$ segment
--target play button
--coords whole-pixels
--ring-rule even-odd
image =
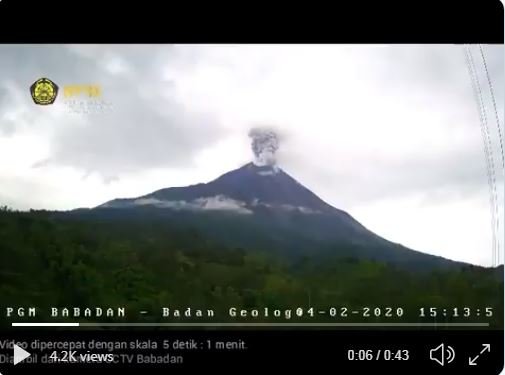
[[[14,365],[16,365],[28,358],[31,354],[22,348],[15,344],[14,345]]]

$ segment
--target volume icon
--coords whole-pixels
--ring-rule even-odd
[[[442,366],[449,364],[455,359],[455,352],[454,348],[448,345],[447,346],[442,343],[443,344],[441,344],[435,348],[430,350],[430,359],[436,362]]]

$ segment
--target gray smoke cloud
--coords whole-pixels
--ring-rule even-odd
[[[276,132],[271,129],[265,128],[252,128],[249,132],[249,136],[252,140],[251,145],[255,158],[254,163],[259,166],[276,166],[276,158],[275,154],[279,147],[279,138]]]

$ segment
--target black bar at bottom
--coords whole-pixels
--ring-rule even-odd
[[[285,373],[303,368],[324,369],[346,369],[361,374],[370,371],[385,371],[389,374],[403,374],[411,372],[457,374],[471,373],[497,375],[503,370],[504,344],[503,331],[487,330],[330,330],[256,330],[154,330],[104,331],[77,330],[43,331],[24,330],[0,332],[0,372],[4,375],[35,372],[42,369],[53,374],[66,373],[82,370],[93,373],[121,369],[121,373],[129,369],[144,373],[170,373],[204,368],[212,373],[225,368],[229,371],[279,369]],[[13,348],[10,344],[15,342],[32,355],[14,367],[13,360]],[[119,342],[120,348],[109,350],[104,346]],[[62,346],[64,342],[74,342],[74,348]],[[49,342],[58,346],[47,347]],[[55,363],[41,363],[51,361],[51,355]],[[43,342],[46,348],[41,348]]]

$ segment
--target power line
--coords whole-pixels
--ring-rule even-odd
[[[489,86],[493,107],[498,131],[500,146],[502,165],[505,169],[505,160],[503,144],[503,139],[501,130],[501,126],[498,113],[497,106],[492,83],[486,61],[485,55],[483,50],[482,45],[479,45],[480,52],[483,62],[484,68],[486,73],[487,81]]]
[[[472,53],[468,45],[465,49],[466,62],[470,75],[474,95],[478,108],[480,122],[480,126],[484,149],[486,165],[486,169],[488,180],[489,193],[491,217],[492,243],[492,264],[494,267],[497,263],[498,258],[496,230],[498,221],[496,217],[497,210],[496,197],[496,182],[494,164],[494,160],[491,147],[491,140],[487,123],[487,117],[484,102],[482,96],[482,91],[476,71]]]
[[[470,46],[468,46],[469,58],[472,68],[477,90],[483,118],[483,126],[485,137],[483,140],[487,146],[489,162],[489,170],[491,178],[492,195],[491,206],[494,210],[492,216],[492,223],[494,223],[493,237],[494,239],[494,261],[493,265],[498,265],[499,249],[499,240],[497,236],[499,227],[498,198],[496,185],[496,173],[492,143],[489,129],[487,113],[481,86]]]
[[[484,119],[484,127],[488,146],[490,165],[490,170],[492,179],[493,199],[492,207],[494,208],[494,220],[495,228],[493,233],[495,240],[494,261],[493,265],[495,266],[498,264],[499,250],[499,240],[498,235],[499,223],[499,219],[498,198],[496,185],[496,171],[490,130],[489,130],[487,113],[481,84],[480,83],[472,53],[469,46],[470,61],[472,65],[480,100],[480,102]]]

